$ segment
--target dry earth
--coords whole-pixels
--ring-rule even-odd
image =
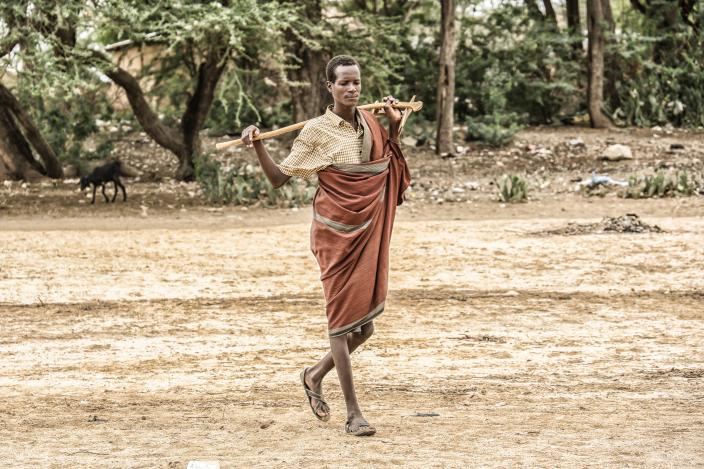
[[[100,219],[96,227],[56,217],[33,225],[23,218],[3,219],[0,285],[0,442],[0,458],[11,467],[185,467],[190,459],[218,460],[223,467],[694,467],[704,465],[704,262],[702,200],[694,198],[682,217],[646,216],[647,202],[630,201],[626,208],[604,199],[596,206],[576,197],[562,206],[547,202],[521,206],[558,214],[578,210],[583,217],[518,217],[485,204],[454,206],[444,216],[403,207],[393,243],[390,306],[377,322],[377,333],[354,360],[361,403],[379,432],[374,438],[356,439],[343,435],[344,405],[334,374],[323,384],[335,414],[327,425],[314,420],[305,403],[297,372],[326,351],[325,324],[316,264],[308,250],[307,209],[284,224],[265,226],[266,219],[286,219],[285,211],[261,211],[241,217],[236,210],[192,215],[189,220],[128,218]],[[639,211],[644,219],[665,229],[666,233],[539,236],[533,233],[624,211]],[[679,202],[659,201],[664,212]],[[437,413],[435,417],[418,417],[415,413]]]
[[[334,415],[328,424],[316,421],[306,405],[297,374],[326,351],[325,320],[317,267],[308,247],[310,210],[273,210],[206,207],[192,201],[185,187],[179,200],[153,194],[155,186],[135,183],[127,188],[136,197],[125,204],[78,205],[74,191],[46,188],[39,194],[5,187],[0,227],[0,458],[5,467],[158,467],[185,468],[189,460],[218,460],[222,467],[414,467],[703,467],[704,458],[704,197],[632,201],[613,197],[593,198],[546,189],[527,204],[501,206],[478,192],[466,202],[440,205],[413,200],[401,207],[393,241],[390,292],[387,310],[376,322],[376,335],[353,357],[358,393],[367,417],[378,429],[378,435],[360,440],[344,435],[344,402],[334,373],[323,382]],[[662,227],[664,233],[552,235],[538,233],[634,212],[645,222]]]

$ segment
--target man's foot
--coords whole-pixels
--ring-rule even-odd
[[[346,434],[353,436],[370,436],[376,434],[376,429],[370,424],[362,417],[348,417],[348,421],[346,422],[345,429]]]
[[[312,411],[317,418],[322,421],[328,421],[330,418],[330,409],[327,403],[322,396],[322,382],[313,382],[307,372],[309,368],[305,368],[300,375],[302,384]]]

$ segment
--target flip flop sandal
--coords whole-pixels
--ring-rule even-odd
[[[309,388],[305,382],[305,376],[308,368],[305,368],[300,374],[301,381],[310,407],[316,418],[322,421],[327,422],[330,418],[329,406],[321,394],[316,393]],[[313,406],[312,398],[317,400],[317,404]],[[319,411],[325,412],[320,416]]]
[[[352,431],[348,420],[345,425],[345,431],[347,435],[354,436],[370,436],[375,434],[376,430],[373,426],[369,424],[365,424],[359,425],[355,431]]]

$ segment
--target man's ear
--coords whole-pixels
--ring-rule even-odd
[[[328,92],[332,93],[332,89],[333,83],[330,81],[326,81],[326,87],[328,91]]]

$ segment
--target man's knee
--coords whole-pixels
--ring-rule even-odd
[[[374,330],[374,326],[372,322],[371,322],[362,326],[361,331],[361,335],[363,339],[365,341],[370,338],[373,334]]]

